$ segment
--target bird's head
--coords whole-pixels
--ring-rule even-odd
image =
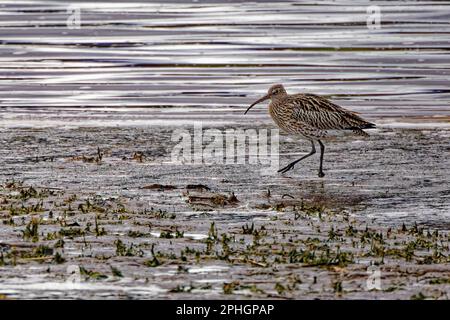
[[[286,92],[282,84],[277,84],[270,87],[267,94],[253,103],[245,112],[244,114],[246,114],[253,106],[262,102],[266,100],[271,99],[272,100],[281,98],[288,94]]]

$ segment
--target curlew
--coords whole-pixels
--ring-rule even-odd
[[[354,112],[345,109],[335,104],[323,97],[313,94],[298,94],[288,95],[282,84],[278,84],[271,87],[266,95],[254,102],[245,112],[245,114],[255,105],[270,99],[269,112],[272,118],[279,127],[288,134],[296,135],[311,142],[312,149],[308,154],[290,163],[285,167],[279,170],[278,172],[284,173],[294,168],[297,163],[311,156],[316,153],[315,142],[320,145],[320,162],[318,176],[324,178],[323,167],[323,160],[325,147],[322,141],[330,137],[348,133],[361,136],[369,136],[363,129],[375,128],[375,124],[369,122],[363,119]]]

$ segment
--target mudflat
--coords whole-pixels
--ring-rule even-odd
[[[59,127],[9,129],[2,131],[0,209],[1,225],[0,293],[10,298],[93,297],[140,298],[347,298],[447,298],[449,293],[449,209],[448,140],[450,131],[448,127],[412,128],[380,127],[363,140],[340,139],[328,144],[323,178],[317,178],[318,159],[312,157],[287,174],[261,175],[257,164],[201,165],[171,163],[170,154],[175,142],[170,141],[174,128],[166,126],[67,128]],[[307,150],[309,145],[281,135],[280,144],[280,166]],[[254,128],[272,128],[261,123]]]

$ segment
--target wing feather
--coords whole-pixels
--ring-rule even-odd
[[[299,94],[295,95],[287,96],[285,103],[292,109],[291,117],[298,121],[305,123],[315,128],[323,130],[336,129],[343,129],[354,130],[373,127],[375,126],[360,117],[354,112],[345,109],[335,104],[323,97],[312,94]]]

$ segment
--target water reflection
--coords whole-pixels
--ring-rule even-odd
[[[271,2],[245,3],[214,1],[202,2],[118,3],[80,2],[81,29],[68,29],[66,25],[68,2],[38,1],[3,1],[0,5],[0,53],[0,106],[5,107],[170,107],[196,109],[197,113],[210,114],[213,109],[218,118],[237,119],[237,112],[274,83],[284,83],[290,92],[313,92],[329,96],[342,105],[364,113],[367,117],[450,116],[448,82],[450,74],[449,41],[450,25],[448,21],[450,4],[424,1],[413,5],[392,1],[381,6],[381,29],[369,30],[366,25],[367,16],[365,2],[348,1],[331,6],[326,2]],[[263,117],[265,112],[261,107],[251,117]],[[19,112],[14,109],[1,109],[1,115]]]

